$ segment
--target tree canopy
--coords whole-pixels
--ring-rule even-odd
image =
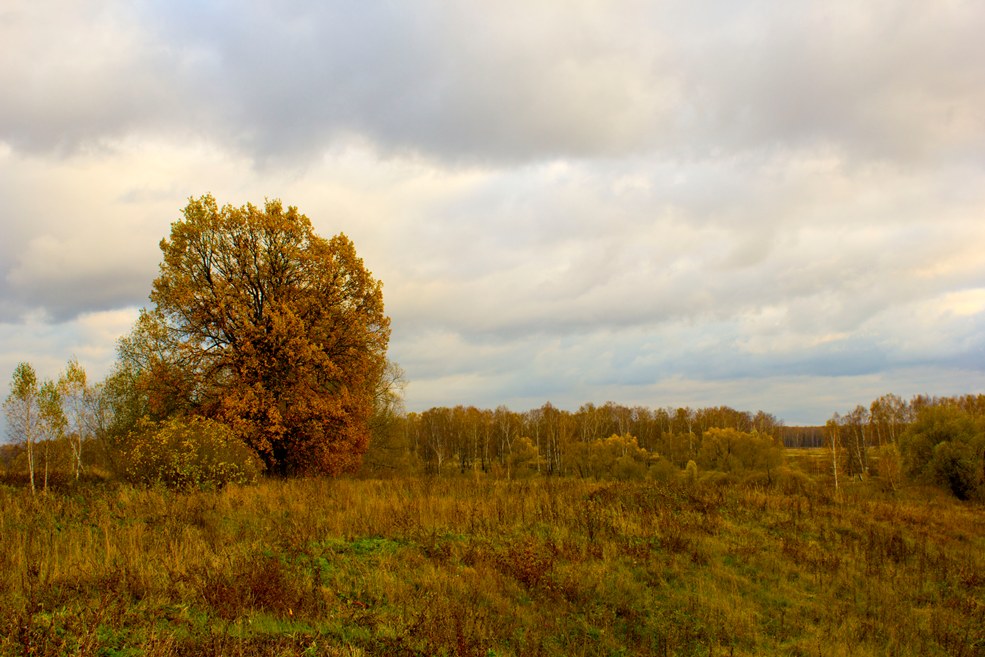
[[[172,224],[170,237],[161,241],[163,259],[150,296],[155,308],[143,313],[132,334],[121,343],[121,368],[140,392],[141,407],[133,413],[162,419],[176,413],[207,417],[225,423],[259,454],[270,471],[282,473],[336,473],[356,467],[367,447],[375,390],[385,371],[390,322],[384,313],[382,286],[365,267],[350,240],[343,233],[326,240],[315,234],[309,219],[293,207],[284,208],[279,200],[267,201],[262,209],[253,205],[219,207],[211,195],[189,200],[181,219]]]

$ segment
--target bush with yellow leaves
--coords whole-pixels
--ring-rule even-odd
[[[136,430],[129,435],[125,452],[125,476],[133,483],[151,486],[159,484],[174,490],[219,489],[230,483],[253,484],[257,482],[263,469],[262,463],[253,451],[224,424],[200,417],[175,417],[159,423],[146,420],[140,422]]]

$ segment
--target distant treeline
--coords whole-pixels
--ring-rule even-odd
[[[786,427],[770,413],[741,411],[725,406],[705,408],[660,408],[588,403],[572,412],[547,404],[521,413],[507,408],[483,409],[472,406],[436,407],[423,412],[404,413],[391,394],[377,408],[371,423],[372,438],[360,469],[361,476],[486,474],[493,477],[570,476],[603,479],[694,479],[711,471],[744,480],[763,476],[768,484],[789,475],[791,461],[784,448],[821,448],[811,456],[813,476],[822,475],[838,491],[839,481],[864,480],[875,474],[892,491],[908,481],[943,487],[962,499],[985,498],[985,394],[943,398],[918,396],[908,401],[890,394],[843,414],[836,413],[822,426]],[[38,439],[0,447],[0,462],[5,480],[38,476],[41,489],[89,472],[124,478],[136,483],[161,484],[181,489],[219,487],[227,483],[257,481],[263,467],[228,427],[207,419],[177,417],[158,423],[139,422],[125,436],[111,431],[113,415],[98,422],[63,422],[54,438],[39,430]]]
[[[779,447],[783,441],[783,427],[776,417],[762,411],[751,413],[724,406],[700,409],[631,407],[609,402],[602,405],[587,403],[572,413],[549,404],[521,413],[501,406],[493,410],[462,406],[433,408],[421,413],[393,414],[377,419],[372,443],[366,457],[366,468],[371,471],[418,470],[433,473],[476,470],[495,473],[526,469],[549,475],[585,474],[588,464],[602,458],[594,452],[610,451],[628,465],[628,458],[648,468],[658,461],[680,469],[698,456],[705,434],[712,430],[728,430],[734,433],[757,437]]]
[[[783,426],[781,429],[781,434],[783,445],[788,448],[819,448],[824,446],[824,426]]]
[[[921,409],[942,406],[952,406],[976,417],[985,417],[985,395],[968,395],[949,397],[918,395],[907,401],[896,395],[890,394],[876,399],[867,407],[859,405],[845,414],[835,413],[825,426],[782,426],[781,433],[784,446],[790,448],[817,448],[827,446],[826,434],[832,424],[849,428],[867,447],[877,447],[887,444],[896,444],[905,429],[914,421]]]
[[[609,476],[632,478],[671,468],[684,470],[692,460],[700,467],[730,472],[776,466],[775,453],[783,448],[826,448],[832,475],[865,478],[878,458],[911,476],[951,487],[957,471],[969,490],[979,488],[984,476],[982,468],[985,427],[985,394],[945,398],[917,396],[907,401],[895,395],[886,395],[844,414],[836,414],[823,426],[784,427],[771,413],[741,411],[725,406],[698,409],[630,407],[610,402],[599,406],[589,403],[572,412],[547,405],[520,413],[501,406],[494,410],[463,406],[431,408],[425,412],[377,416],[373,440],[364,465],[364,472],[425,472],[433,474],[475,471],[507,475],[531,472],[548,475]],[[925,465],[934,462],[937,474],[927,474]]]

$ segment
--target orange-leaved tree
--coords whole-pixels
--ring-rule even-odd
[[[376,386],[385,371],[390,328],[383,306],[382,286],[365,267],[350,240],[342,233],[327,240],[315,234],[309,219],[293,207],[284,208],[279,200],[267,201],[264,206],[219,207],[211,195],[189,200],[181,219],[172,224],[170,237],[161,241],[163,260],[150,297],[155,307],[141,316],[143,339],[152,341],[157,372],[169,374],[160,381],[152,375],[143,383],[145,399],[180,412],[219,420],[233,429],[261,457],[270,471],[283,474],[338,473],[357,467],[367,447]]]

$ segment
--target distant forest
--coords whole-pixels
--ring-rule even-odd
[[[371,470],[421,470],[436,473],[454,470],[498,471],[520,462],[535,464],[536,472],[561,475],[584,474],[584,462],[593,458],[592,451],[613,451],[616,458],[632,458],[649,469],[657,458],[683,470],[690,460],[709,462],[708,435],[740,437],[743,445],[756,438],[776,447],[797,448],[829,447],[843,456],[845,474],[864,474],[869,470],[868,451],[886,446],[898,447],[903,436],[925,409],[949,409],[964,418],[985,418],[985,394],[946,398],[917,396],[908,401],[892,394],[879,397],[867,407],[861,405],[843,414],[835,413],[824,426],[785,426],[771,413],[741,411],[725,406],[697,409],[632,407],[609,402],[602,405],[586,404],[572,413],[549,404],[522,413],[502,407],[492,410],[461,406],[433,408],[421,413],[377,414],[365,466]]]

